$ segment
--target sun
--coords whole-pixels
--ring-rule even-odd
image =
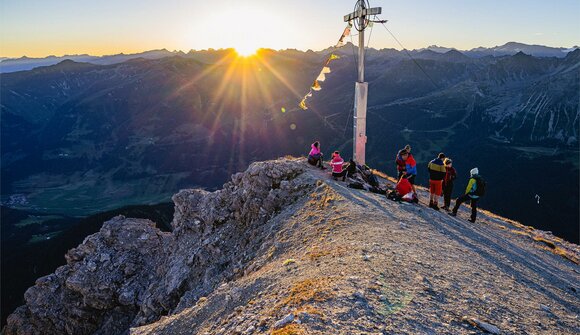
[[[249,57],[254,55],[257,53],[258,47],[256,47],[248,45],[241,45],[234,47],[234,48],[239,56],[244,57]]]

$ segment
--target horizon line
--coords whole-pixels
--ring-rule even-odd
[[[179,49],[170,50],[164,47],[155,49],[145,50],[134,52],[123,52],[108,54],[100,54],[100,55],[84,53],[68,54],[59,55],[51,54],[45,56],[31,57],[25,55],[13,57],[5,56],[0,55],[3,61],[9,59],[13,60],[25,58],[34,59],[42,59],[50,57],[59,58],[75,56],[106,57],[125,55],[133,55],[155,51],[165,51],[173,53],[182,53],[186,54],[192,52],[215,51],[236,50],[235,47],[214,48],[198,49],[190,49],[186,51]],[[506,42],[506,43],[489,47],[480,46],[469,49],[460,49],[453,47],[442,46],[434,44],[418,49],[389,48],[387,47],[378,49],[371,47],[367,49],[380,50],[385,50],[385,49],[401,51],[405,50],[412,51],[428,49],[432,47],[445,48],[460,51],[471,51],[475,49],[482,48],[491,49],[489,48],[500,47],[510,43],[514,43],[523,44],[529,46],[537,46],[558,49],[578,49],[580,46],[576,45],[569,47],[544,45],[540,44],[529,44],[521,42],[511,41]],[[256,52],[260,50],[272,50],[278,52],[292,50],[303,52],[318,52],[333,48],[333,46],[329,46],[325,48],[317,50],[309,49],[305,50],[296,48],[276,49],[267,47],[261,47],[256,49]],[[344,46],[334,49],[339,49],[349,44],[354,44],[348,41]]]

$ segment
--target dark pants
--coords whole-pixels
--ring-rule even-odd
[[[343,171],[339,173],[335,172],[332,173],[332,175],[335,179],[341,177],[342,177],[342,181],[345,181],[347,171],[345,170],[343,170]]]
[[[407,178],[410,183],[410,184],[415,185],[415,179],[416,175],[412,175]]]
[[[467,194],[465,194],[457,198],[455,205],[453,209],[453,213],[456,214],[461,204],[464,202],[470,201],[471,203],[471,220],[475,222],[477,211],[477,204],[478,198],[472,198]]]
[[[324,167],[323,166],[323,155],[321,154],[316,154],[314,155],[309,155],[308,158],[308,162],[312,165],[314,165],[320,168]]]
[[[452,182],[450,183],[444,183],[443,185],[444,205],[446,208],[450,208],[452,189],[453,191],[453,184]]]

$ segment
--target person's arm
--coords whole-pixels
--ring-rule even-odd
[[[417,170],[416,165],[414,165],[406,164],[406,169],[407,175],[415,175],[417,174]]]

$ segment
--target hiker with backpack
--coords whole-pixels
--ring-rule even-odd
[[[315,142],[311,144],[311,151],[309,152],[308,159],[308,163],[315,166],[319,167],[321,169],[325,169],[327,168],[323,166],[323,154],[320,149],[320,145],[319,141],[315,141]]]
[[[444,178],[442,186],[443,186],[444,204],[443,209],[450,212],[450,206],[452,193],[454,184],[454,180],[456,179],[456,170],[452,166],[452,161],[449,157],[444,160],[444,164],[446,169],[446,174]]]
[[[469,220],[470,222],[474,223],[476,219],[477,209],[477,202],[481,196],[485,195],[486,185],[485,181],[483,179],[479,174],[478,167],[471,169],[470,174],[471,176],[468,183],[465,194],[460,197],[456,199],[456,202],[452,212],[448,214],[456,216],[460,205],[464,202],[469,201],[471,202],[471,216]]]
[[[346,181],[346,170],[343,170],[343,167],[344,161],[340,155],[339,151],[334,151],[330,164],[332,168],[332,175],[335,181],[337,178],[342,177],[342,181]]]
[[[429,207],[438,211],[439,211],[438,202],[439,198],[442,194],[442,184],[444,177],[445,179],[446,171],[443,161],[445,157],[444,153],[439,153],[438,157],[434,159],[428,164],[429,178],[430,200]]]

